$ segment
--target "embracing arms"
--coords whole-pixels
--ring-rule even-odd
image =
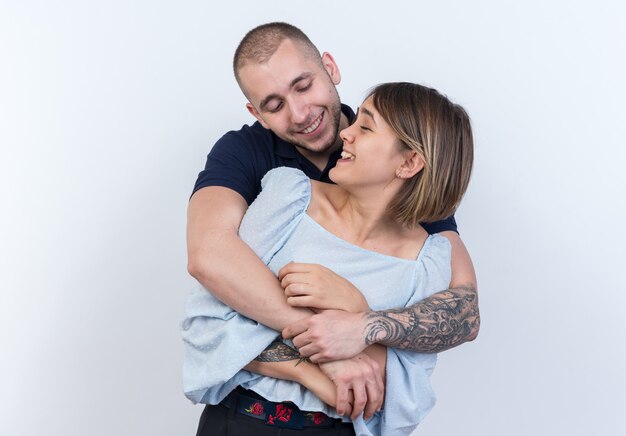
[[[374,413],[382,408],[385,377],[386,351],[385,347],[377,346],[368,347],[364,352],[357,355],[355,362],[347,361],[339,369],[333,366],[334,362],[323,364],[329,366],[324,373],[317,364],[311,363],[309,359],[303,358],[298,351],[279,341],[275,341],[271,344],[256,358],[243,369],[274,378],[294,381],[302,385],[331,407],[335,407],[340,415],[350,415],[352,419],[356,419],[363,410],[365,420],[369,419]],[[359,378],[358,383],[338,383],[342,388],[338,391],[334,377],[343,377],[352,371],[344,371],[346,365],[352,365]],[[356,367],[361,359],[369,362],[370,371],[365,373]]]
[[[278,379],[294,381],[304,386],[324,402],[332,407],[336,407],[336,398],[335,387],[331,380],[323,374],[318,365],[312,363],[307,359],[301,356],[298,351],[279,341],[276,341],[271,344],[254,360],[243,368],[249,371]]]
[[[427,353],[444,351],[476,338],[480,325],[475,274],[470,256],[459,236],[453,232],[444,232],[452,246],[452,277],[449,289],[435,294],[409,307],[391,310],[373,311],[368,310],[357,313],[329,310],[297,322],[283,330],[283,336],[293,339],[301,354],[316,362],[345,358],[359,352],[368,345],[377,343],[392,347]],[[326,291],[314,288],[309,292],[303,283],[312,281],[305,274],[319,275],[323,266],[291,264],[280,272],[284,283],[289,282],[300,297],[288,299],[290,305],[299,306],[305,303],[311,305],[310,300],[319,294],[324,295]],[[335,275],[332,280],[342,289],[348,290],[351,284]]]
[[[238,231],[243,216],[247,209],[247,203],[239,194],[228,188],[212,186],[201,189],[194,194],[189,203],[187,232],[188,260],[188,272],[222,302],[246,317],[253,319],[279,332],[288,325],[311,315],[311,311],[303,307],[297,307],[287,304],[283,288],[278,280],[250,247],[239,238]],[[381,406],[383,391],[382,383],[376,383],[377,393],[365,387],[366,381],[372,379],[371,372],[379,372],[380,366],[376,366],[372,359],[357,356],[350,361],[343,360],[326,364],[324,371],[336,385],[338,411],[349,413],[348,391],[356,389],[353,413],[362,411],[367,401],[368,411]],[[360,391],[368,394],[371,398],[360,396]]]
[[[192,196],[188,208],[187,235],[188,259],[188,272],[217,298],[240,313],[269,327],[279,331],[288,324],[312,314],[309,310],[288,305],[285,300],[283,290],[276,278],[250,247],[241,240],[238,235],[239,226],[248,205],[241,195],[230,189],[217,186],[211,186],[199,190]]]

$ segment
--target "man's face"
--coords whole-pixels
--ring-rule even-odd
[[[341,113],[340,101],[335,86],[340,80],[340,73],[331,56],[325,52],[322,58],[323,66],[314,60],[307,58],[302,48],[289,40],[285,40],[267,62],[262,64],[250,63],[239,70],[241,88],[248,98],[247,108],[265,128],[271,129],[280,138],[299,147],[305,156],[329,154],[340,145],[341,141],[338,136]]]

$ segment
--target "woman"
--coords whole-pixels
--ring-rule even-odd
[[[335,185],[313,182],[296,169],[281,168],[268,172],[263,181],[263,191],[250,207],[240,227],[240,236],[276,274],[289,261],[323,264],[353,283],[362,292],[367,304],[374,310],[408,306],[446,287],[450,281],[450,247],[446,238],[428,234],[418,223],[445,218],[455,211],[468,185],[473,158],[473,146],[469,119],[463,109],[432,89],[410,83],[391,83],[377,86],[365,99],[354,124],[340,133],[344,143],[342,158],[329,174]],[[267,362],[262,353],[288,350],[284,344],[272,344],[279,333],[241,316],[202,290],[191,297],[183,327],[187,350],[185,365],[185,393],[193,401],[217,405],[227,399],[224,405],[209,409],[205,420],[213,422],[236,412],[246,413],[259,427],[257,433],[267,428],[263,421],[254,419],[258,411],[269,425],[284,418],[292,419],[289,400],[305,413],[294,411],[293,416],[328,423],[326,416],[339,417],[334,410],[334,386],[316,365],[307,362],[297,366],[290,362]],[[352,421],[357,434],[409,434],[435,403],[429,379],[436,361],[436,355],[373,347],[368,351],[386,370],[385,408],[365,422],[362,416]],[[338,296],[335,300],[314,309],[346,309],[354,306],[353,296]],[[276,404],[230,394],[239,385]]]

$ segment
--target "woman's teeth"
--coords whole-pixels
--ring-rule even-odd
[[[343,159],[347,159],[354,160],[355,158],[355,156],[349,152],[345,151],[342,151],[341,154],[341,158]]]

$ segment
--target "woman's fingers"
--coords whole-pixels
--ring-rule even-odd
[[[315,264],[301,263],[294,262],[290,262],[278,271],[278,276],[279,280],[283,281],[282,280],[286,275],[296,273],[307,273],[315,269],[316,265]]]
[[[288,296],[287,302],[290,306],[297,307],[317,307],[317,299],[313,297],[306,295],[298,295],[296,296]]]
[[[292,273],[285,275],[281,280],[280,278],[281,285],[284,289],[285,288],[291,284],[302,283],[306,283],[310,281],[310,278],[306,275],[308,274],[298,273]]]

